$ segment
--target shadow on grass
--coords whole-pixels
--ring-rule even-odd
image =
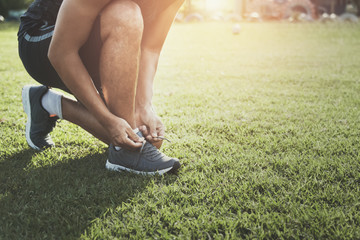
[[[90,154],[80,159],[69,159],[52,166],[40,167],[33,169],[26,168],[35,152],[31,150],[24,150],[8,157],[0,163],[0,239],[66,239],[79,237],[91,224],[93,220],[106,216],[106,212],[113,209],[132,198],[145,189],[152,178],[126,173],[110,172],[104,169],[106,154]]]

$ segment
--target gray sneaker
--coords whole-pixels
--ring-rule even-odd
[[[25,86],[22,90],[22,101],[24,110],[27,115],[26,132],[26,138],[28,145],[32,148],[36,150],[42,150],[49,147],[53,147],[55,145],[51,138],[49,134],[55,126],[58,117],[50,117],[48,111],[44,110],[41,104],[41,98],[49,89],[45,86]]]
[[[152,175],[158,174],[161,175],[167,172],[174,172],[181,167],[179,160],[175,158],[171,158],[165,155],[158,150],[155,146],[150,143],[145,141],[143,145],[139,151],[132,151],[121,148],[120,150],[116,150],[114,146],[110,144],[109,151],[109,155],[108,159],[106,163],[106,168],[110,170],[121,171],[127,171],[132,172],[137,174]],[[137,134],[141,137],[143,137],[140,130]]]

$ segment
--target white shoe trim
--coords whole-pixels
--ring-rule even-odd
[[[27,121],[25,127],[25,132],[26,140],[29,146],[34,149],[37,150],[42,150],[36,146],[31,140],[30,136],[31,118],[31,112],[30,99],[29,94],[31,86],[24,86],[22,90],[22,100],[24,112],[27,114]]]
[[[108,170],[117,171],[126,171],[131,172],[136,174],[147,175],[154,175],[158,174],[161,175],[171,170],[173,167],[168,168],[160,170],[153,172],[147,172],[139,171],[124,167],[125,166],[122,166],[110,163],[108,159],[106,163],[106,167]]]

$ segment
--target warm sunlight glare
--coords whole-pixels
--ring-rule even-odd
[[[220,10],[221,10],[221,7],[222,9],[224,5],[224,1],[220,0],[206,0],[206,6],[207,10],[211,11]]]

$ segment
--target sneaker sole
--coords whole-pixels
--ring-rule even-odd
[[[155,174],[163,175],[163,174],[168,172],[172,170],[174,168],[172,167],[160,170],[153,172],[147,172],[139,171],[128,168],[118,165],[110,163],[108,159],[106,163],[106,167],[108,170],[117,171],[126,171],[137,174],[146,175],[157,175]]]
[[[30,136],[31,118],[31,109],[30,102],[29,93],[31,86],[25,86],[22,90],[22,102],[24,111],[27,115],[27,121],[25,127],[25,132],[26,140],[27,142],[30,147],[36,150],[42,150],[34,144],[31,140]]]

